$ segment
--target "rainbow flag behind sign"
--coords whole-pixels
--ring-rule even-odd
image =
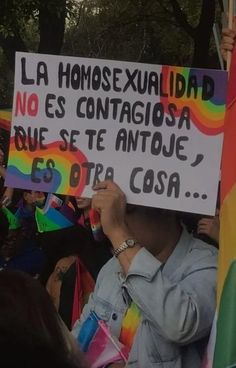
[[[213,364],[213,368],[219,368],[236,367],[236,346],[235,342],[236,336],[236,48],[234,48],[231,64],[229,83],[225,125],[222,164],[221,201],[221,208],[220,221],[221,225],[220,238],[219,268],[218,275],[218,316],[216,334],[216,341]]]
[[[0,110],[0,128],[4,129],[8,131],[10,131],[11,126],[12,114],[12,110],[10,109],[2,109],[4,110]]]
[[[205,359],[202,368],[231,368],[236,367],[236,346],[235,342],[236,334],[236,47],[232,57],[228,90],[227,106],[224,133],[224,140],[222,161],[221,190],[220,236],[219,268],[218,273],[218,291],[217,310]]]

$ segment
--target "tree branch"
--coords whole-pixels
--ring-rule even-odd
[[[174,0],[170,0],[170,2],[172,6],[173,11],[171,11],[166,7],[164,6],[163,1],[164,0],[156,0],[161,7],[169,17],[171,17],[175,19],[177,24],[181,27],[194,39],[195,35],[195,28],[193,27],[189,24],[185,15],[181,9],[180,5],[179,5],[178,1]]]
[[[173,10],[173,13],[178,24],[194,39],[195,38],[196,30],[196,29],[189,24],[186,16],[181,9],[180,5],[179,5],[178,1],[174,0],[170,0]]]
[[[207,22],[209,24],[212,24],[212,28],[214,23],[215,17],[215,9],[216,7],[215,0],[202,0],[201,13],[201,14],[198,26],[197,27],[198,30],[201,29],[206,26]]]
[[[60,54],[61,48],[63,44],[64,33],[65,29],[66,7],[66,0],[59,0],[58,3],[58,7],[55,12],[55,3],[53,7],[53,1],[41,2],[39,10],[39,19],[40,41],[38,51],[39,53]]]

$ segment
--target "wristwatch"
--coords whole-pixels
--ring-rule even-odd
[[[114,250],[114,255],[117,257],[124,251],[129,248],[133,248],[134,247],[138,244],[137,240],[130,238],[126,240]]]

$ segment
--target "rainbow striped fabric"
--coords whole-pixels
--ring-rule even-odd
[[[215,320],[213,326],[210,342],[208,346],[207,355],[202,367],[207,368],[225,368],[236,367],[236,346],[235,342],[236,332],[236,49],[235,47],[232,57],[228,91],[227,106],[224,133],[224,141],[222,161],[221,188],[220,234],[219,268],[218,273],[218,290],[217,311]]]
[[[134,338],[135,336],[141,320],[141,313],[139,309],[136,304],[132,302],[125,315],[122,322],[121,334],[119,339],[121,343],[125,345],[130,350],[133,344]]]
[[[91,208],[89,212],[89,218],[91,226],[91,231],[92,229],[93,236],[96,241],[100,241],[104,239],[104,234],[102,228],[101,222],[100,219],[100,215],[97,211],[92,208]]]
[[[2,109],[4,110],[0,110],[0,128],[4,129],[8,131],[10,131],[11,125],[12,113],[11,109]]]
[[[218,283],[218,313],[216,341],[213,365],[214,368],[236,367],[236,347],[235,343],[236,331],[236,49],[235,47],[232,57],[228,91],[227,107],[226,114],[222,163],[221,199],[220,230],[220,249],[219,260]]]

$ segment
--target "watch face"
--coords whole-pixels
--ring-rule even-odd
[[[127,239],[129,240],[126,240],[127,245],[130,247],[134,247],[136,243],[136,240],[132,239]]]

